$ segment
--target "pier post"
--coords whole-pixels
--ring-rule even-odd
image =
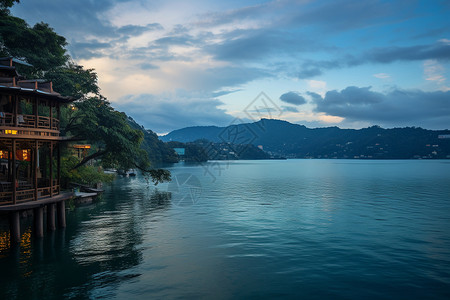
[[[34,209],[34,233],[35,237],[42,238],[44,235],[43,226],[43,207],[38,207]]]
[[[19,244],[21,239],[20,230],[20,218],[19,211],[13,211],[10,215],[10,241],[11,245]]]
[[[59,202],[58,201],[57,208],[58,221],[58,225],[60,228],[64,228],[66,227],[65,210],[65,202],[64,200]]]
[[[47,206],[47,230],[50,231],[54,231],[56,230],[55,219],[55,212],[56,212],[54,203],[52,203]]]

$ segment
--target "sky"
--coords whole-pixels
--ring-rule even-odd
[[[450,129],[450,17],[450,1],[407,1],[357,0],[353,1],[289,0],[262,1],[242,0],[238,1],[176,0],[44,0],[40,1],[22,0],[11,9],[12,14],[26,20],[31,26],[38,22],[48,23],[57,33],[67,38],[68,52],[77,63],[87,68],[94,68],[98,75],[101,92],[117,110],[123,111],[145,127],[161,134],[184,127],[206,125],[224,126],[235,123],[256,121],[263,117],[281,119],[313,128],[318,127],[362,128],[375,125],[387,128],[413,126],[431,129]]]

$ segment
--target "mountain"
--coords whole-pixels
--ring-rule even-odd
[[[158,139],[157,134],[150,130],[147,130],[142,126],[135,122],[135,120],[128,116],[128,122],[131,127],[138,130],[142,131],[144,135],[144,139],[140,147],[147,152],[149,156],[149,160],[153,163],[175,163],[179,160],[178,156],[174,151],[172,147]]]
[[[353,129],[341,129],[337,127],[317,128],[311,129],[302,125],[294,124],[281,120],[263,119],[253,123],[244,123],[225,127],[205,126],[189,127],[173,131],[159,139],[166,141],[192,142],[201,139],[205,139],[215,143],[244,144],[251,144],[262,148],[273,155],[291,158],[357,158],[390,159],[433,158],[450,158],[450,130],[430,130],[414,127],[384,129],[378,126],[374,126],[357,130]]]

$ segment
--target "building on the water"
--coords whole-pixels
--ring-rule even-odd
[[[17,228],[13,228],[15,223],[19,222],[19,212],[23,210],[34,209],[35,219],[35,224],[38,228],[37,235],[42,234],[40,229],[42,221],[42,211],[46,207],[49,230],[54,227],[55,213],[55,205],[59,203],[58,221],[61,226],[65,226],[64,211],[64,200],[70,198],[70,194],[60,193],[60,143],[64,138],[60,136],[60,126],[61,106],[74,100],[69,97],[64,97],[53,91],[52,82],[41,80],[27,80],[18,74],[16,64],[28,64],[10,57],[6,58],[0,58],[0,212],[11,214],[11,240],[14,241],[17,237]]]

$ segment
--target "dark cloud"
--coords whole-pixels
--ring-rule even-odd
[[[175,45],[192,45],[196,40],[190,35],[185,35],[181,36],[168,36],[152,41],[151,44],[155,44],[159,46],[163,46],[165,47]]]
[[[94,57],[98,57],[102,56],[102,55],[101,51],[112,47],[111,43],[107,43],[101,42],[97,40],[91,40],[93,41],[86,42],[72,43],[71,48],[71,52],[73,53],[73,57],[76,59],[85,59]]]
[[[102,0],[90,1],[68,0],[61,1],[59,0],[47,0],[44,5],[39,1],[24,1],[14,6],[12,11],[19,16],[23,17],[34,24],[43,20],[55,28],[57,32],[65,36],[70,36],[77,32],[83,34],[89,33],[92,35],[99,35],[112,37],[114,34],[114,29],[108,21],[99,19],[98,15],[109,10],[118,3],[123,2],[127,2],[127,0]]]
[[[318,93],[308,91],[308,92],[305,93],[310,96],[313,101],[316,102],[322,100],[322,99],[321,95],[317,94]]]
[[[432,29],[428,28],[424,28],[424,31],[413,36],[411,37],[414,39],[418,39],[434,37],[437,39],[441,38],[443,36],[447,36],[449,28],[447,27],[440,27],[438,28],[434,28]]]
[[[149,31],[159,30],[163,30],[164,29],[161,24],[157,23],[151,23],[153,24],[148,24],[145,26],[128,25],[120,27],[116,29],[116,33],[126,35],[137,36]]]
[[[307,103],[307,102],[304,97],[299,94],[299,93],[291,91],[281,95],[280,98],[281,101],[291,104],[297,105],[301,105]]]
[[[324,45],[319,45],[319,41],[307,39],[304,35],[298,33],[292,32],[288,34],[282,30],[270,28],[263,28],[261,29],[237,30],[218,36],[224,42],[213,44],[205,45],[204,50],[219,60],[230,61],[253,61],[273,57],[280,58],[285,55],[292,56],[298,56],[300,52],[311,51],[318,48],[326,49]]]
[[[292,112],[296,113],[300,111],[295,107],[289,106],[281,106],[282,110],[285,112]]]
[[[323,71],[319,68],[316,67],[312,68],[303,69],[299,72],[297,74],[297,78],[302,79],[306,79],[315,77],[323,74]]]
[[[113,104],[121,111],[123,111],[134,118],[139,124],[158,133],[165,133],[177,129],[190,126],[210,125],[225,126],[231,123],[234,118],[226,113],[223,109],[217,108],[224,103],[217,100],[201,95],[190,95],[183,92],[179,92],[175,96],[159,96],[147,94],[125,97],[119,102]]]
[[[260,17],[270,12],[269,10],[272,6],[268,3],[251,6],[243,7],[238,9],[217,13],[210,13],[200,16],[200,20],[193,24],[199,27],[208,28],[212,26],[217,26],[232,23],[236,21],[242,22],[242,21],[250,19],[255,19],[255,17]]]
[[[440,42],[430,45],[421,45],[405,47],[397,47],[379,48],[369,51],[366,56],[366,59],[371,62],[384,63],[388,63],[396,61],[413,61],[430,59],[445,60],[450,59],[450,44]]]
[[[206,86],[210,90],[214,91],[229,87],[236,87],[257,79],[272,77],[273,74],[264,69],[241,66],[228,66],[226,67],[217,67],[204,70],[200,70],[188,78],[184,78],[190,87],[191,85],[192,89],[203,90]]]
[[[127,41],[130,37],[140,35],[145,32],[164,29],[161,25],[157,23],[148,24],[144,26],[128,25],[120,27],[113,26],[107,19],[101,17],[101,15],[121,2],[127,2],[130,0],[104,0],[90,1],[68,0],[61,1],[57,0],[47,0],[44,6],[41,1],[24,1],[14,6],[13,11],[14,14],[27,20],[32,26],[35,23],[44,21],[54,28],[57,33],[66,37],[69,43],[68,48],[71,55],[77,59],[87,59],[106,55],[99,52],[100,46],[104,46],[103,48],[112,48],[117,43],[122,43]],[[108,47],[103,45],[106,42],[91,41],[93,36],[108,42]]]
[[[446,61],[450,60],[450,44],[446,42],[437,42],[437,43],[426,45],[420,45],[404,47],[390,47],[376,48],[368,51],[358,56],[350,55],[348,54],[336,60],[318,61],[307,60],[300,65],[300,71],[295,75],[300,79],[306,79],[321,75],[328,70],[339,69],[347,67],[352,67],[370,63],[378,63],[382,64],[391,63],[398,61],[421,61],[431,59],[442,61]]]
[[[149,63],[142,63],[138,65],[142,70],[151,70],[158,69],[160,68],[156,65]]]
[[[417,90],[394,90],[385,94],[377,92],[371,91],[369,87],[348,87],[341,91],[331,91],[327,92],[324,98],[314,93],[309,93],[316,105],[315,112],[322,112],[330,115],[342,117],[351,122],[356,121],[364,121],[386,126],[421,126],[426,128],[439,129],[445,129],[450,127],[450,91],[444,92],[440,91],[434,92],[428,92]]]
[[[210,54],[214,55],[217,59],[227,61],[244,60],[246,61],[259,59],[269,54],[276,48],[275,44],[271,43],[271,35],[269,32],[265,33],[251,30],[242,35],[238,32],[233,32],[236,34],[236,38],[232,38],[229,33],[225,41],[219,44],[210,45],[205,48]]]
[[[214,92],[212,95],[214,98],[226,95],[237,92],[242,91],[242,89],[237,89],[235,90],[230,90]]]
[[[328,32],[332,32],[355,29],[364,28],[372,25],[389,22],[394,22],[406,18],[412,14],[411,9],[411,4],[407,1],[390,1],[368,0],[364,1],[354,0],[340,0],[336,1],[318,1],[316,5],[304,6],[302,9],[294,10],[289,14],[285,21],[288,25],[295,26],[314,26],[326,28]]]

